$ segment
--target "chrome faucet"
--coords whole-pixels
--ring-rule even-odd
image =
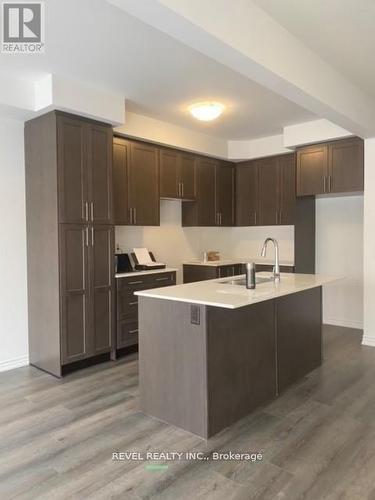
[[[266,254],[268,242],[272,242],[274,244],[275,250],[275,264],[273,270],[273,278],[275,282],[279,282],[280,280],[280,276],[279,255],[279,249],[277,240],[273,238],[268,238],[264,241],[263,246],[261,252],[261,256],[265,258]]]

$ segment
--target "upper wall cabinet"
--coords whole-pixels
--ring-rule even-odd
[[[172,199],[195,200],[196,196],[196,162],[195,157],[175,150],[161,149],[160,152],[160,198]]]
[[[363,191],[364,187],[364,163],[363,142],[359,137],[352,138],[301,148],[297,150],[297,196],[307,196],[323,194],[353,192]]]
[[[258,187],[259,183],[258,178],[258,169],[256,161],[248,161],[236,165],[236,226],[256,226],[259,219],[259,198]]]
[[[294,154],[289,154],[269,157],[236,165],[236,226],[269,225],[294,225],[295,197],[295,177]]]
[[[197,162],[197,195],[195,203],[183,203],[182,208],[182,226],[232,226],[234,223],[234,166],[228,162],[222,162],[206,158],[199,158]]]
[[[143,226],[160,224],[159,201],[159,149],[151,145],[124,139],[120,137],[115,137],[113,143],[113,174],[114,196],[114,216],[116,225],[134,225]]]
[[[112,198],[111,194],[112,188],[112,129],[108,126],[75,117],[61,114],[57,115],[58,157],[59,213],[59,221],[63,223],[81,223],[90,222],[106,224],[112,224]]]

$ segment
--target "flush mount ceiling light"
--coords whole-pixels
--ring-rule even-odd
[[[224,110],[225,106],[218,102],[201,102],[193,104],[189,107],[190,113],[197,119],[201,121],[210,121],[214,120],[220,116]]]

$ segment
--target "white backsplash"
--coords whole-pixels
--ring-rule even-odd
[[[182,262],[202,258],[203,252],[209,250],[218,250],[223,258],[258,258],[264,238],[271,236],[277,239],[280,247],[280,260],[294,261],[294,226],[239,227],[223,228],[212,227],[206,228],[181,228],[181,201],[161,200],[160,209],[160,227],[142,227],[116,226],[116,242],[124,252],[130,251],[135,247],[146,247],[154,253],[156,260],[164,262],[170,267],[175,267],[179,269],[177,278],[178,282],[182,282]],[[271,247],[269,257],[273,258],[273,252]]]

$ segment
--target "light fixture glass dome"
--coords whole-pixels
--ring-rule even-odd
[[[211,121],[219,117],[225,109],[224,105],[218,102],[211,102],[201,102],[193,104],[189,107],[190,113],[197,119],[203,121]]]

